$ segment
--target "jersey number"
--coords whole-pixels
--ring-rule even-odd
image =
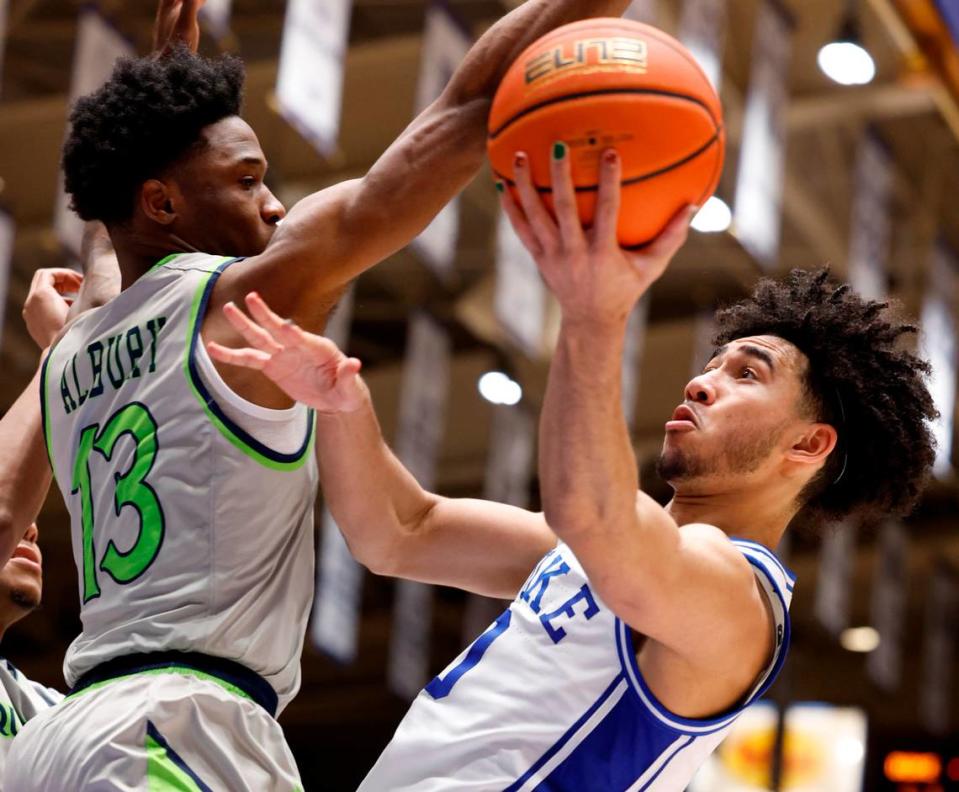
[[[436,676],[425,688],[428,694],[435,699],[440,699],[449,695],[457,681],[468,671],[478,664],[494,641],[510,626],[512,611],[507,608],[497,619],[471,646],[463,660],[447,672],[445,677]]]
[[[98,580],[94,536],[94,508],[91,490],[90,455],[94,449],[110,462],[120,437],[128,433],[136,443],[133,461],[126,473],[114,473],[114,496],[115,512],[118,517],[124,506],[132,506],[139,515],[140,526],[136,541],[127,551],[121,551],[111,539],[99,563],[99,568],[111,576],[116,583],[127,584],[136,579],[146,571],[156,558],[164,537],[164,514],[156,493],[145,479],[153,466],[158,449],[157,436],[158,425],[146,406],[138,402],[132,402],[114,413],[101,430],[99,424],[88,425],[81,433],[72,479],[72,494],[80,493],[83,560],[83,603],[100,595],[100,588]]]

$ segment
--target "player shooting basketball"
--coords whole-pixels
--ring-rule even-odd
[[[681,790],[743,709],[772,684],[786,656],[793,577],[772,553],[788,526],[800,513],[818,521],[872,513],[905,513],[915,503],[934,457],[928,422],[936,413],[923,380],[929,366],[896,343],[915,328],[896,319],[885,306],[828,283],[826,274],[795,271],[783,282],[762,281],[751,298],[718,313],[718,348],[701,374],[690,381],[667,427],[659,468],[675,494],[665,509],[637,489],[637,468],[621,407],[621,361],[627,317],[686,239],[686,212],[643,252],[623,251],[615,240],[621,166],[615,151],[604,154],[596,222],[584,233],[577,216],[566,147],[557,145],[552,165],[556,220],[547,211],[531,181],[527,156],[517,155],[514,177],[522,205],[503,194],[503,206],[562,307],[562,323],[541,418],[539,463],[545,516],[493,503],[445,498],[424,491],[385,446],[356,360],[344,356],[332,343],[279,319],[256,294],[246,299],[258,326],[229,304],[224,313],[252,347],[235,351],[211,344],[214,358],[263,371],[291,396],[318,410],[317,449],[325,497],[355,556],[374,571],[514,600],[501,617],[419,695],[361,789]]]
[[[14,747],[8,789],[83,789],[106,777],[113,786],[141,786],[150,778],[173,778],[186,787],[289,791],[300,784],[296,766],[274,717],[299,687],[299,661],[313,588],[314,417],[259,373],[212,363],[201,340],[232,344],[240,338],[218,308],[255,288],[309,329],[320,330],[348,280],[411,241],[482,165],[487,111],[505,68],[525,46],[552,28],[579,18],[622,13],[627,0],[529,0],[487,31],[456,70],[442,96],[414,121],[363,178],[337,185],[300,201],[288,214],[265,184],[266,158],[252,129],[239,116],[244,71],[236,58],[203,59],[181,46],[158,58],[121,61],[104,87],[75,104],[63,159],[66,186],[78,215],[105,222],[118,256],[123,290],[115,300],[75,321],[47,357],[41,384],[47,445],[57,480],[70,511],[84,628],[67,653],[65,674],[74,691],[63,706],[28,723]],[[199,0],[164,0],[158,19],[171,29],[194,32]],[[51,762],[46,746],[59,747]],[[17,537],[0,537],[11,548]]]

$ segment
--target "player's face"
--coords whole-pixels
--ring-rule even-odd
[[[679,406],[666,426],[666,435],[658,466],[661,476],[675,487],[679,484],[688,490],[706,492],[759,483],[776,473],[797,429],[804,424],[802,376],[808,361],[794,345],[774,336],[758,336],[734,341],[717,351],[702,373],[687,384],[684,403]]]
[[[40,605],[42,589],[42,557],[37,543],[38,529],[32,524],[15,550],[12,557],[0,571],[0,626],[5,628]]]
[[[176,223],[171,231],[201,252],[227,256],[252,256],[262,253],[285,214],[285,208],[264,183],[268,162],[251,127],[239,117],[233,116],[211,124],[203,130],[203,141],[186,159],[175,166],[170,178],[175,185],[179,203]]]

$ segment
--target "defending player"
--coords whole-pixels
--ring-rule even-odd
[[[308,328],[320,329],[348,280],[412,240],[483,163],[487,109],[505,68],[525,46],[552,28],[582,17],[622,13],[627,0],[529,0],[487,31],[452,77],[442,96],[412,123],[365,176],[305,198],[288,215],[264,182],[267,163],[253,130],[238,116],[244,74],[237,59],[204,60],[181,46],[159,59],[122,60],[103,88],[76,103],[64,152],[65,185],[80,216],[106,223],[119,260],[123,290],[111,303],[78,319],[50,352],[42,384],[47,442],[56,478],[71,512],[75,560],[79,573],[83,631],[68,650],[64,673],[74,692],[63,705],[28,724],[15,745],[9,789],[84,789],[100,778],[119,788],[174,773],[182,784],[239,790],[294,789],[299,783],[295,764],[274,718],[300,685],[299,661],[313,586],[312,514],[316,485],[312,446],[314,417],[259,373],[213,365],[200,339],[232,344],[238,337],[218,308],[255,287]],[[195,15],[197,3],[183,2],[183,13]],[[55,762],[43,749],[58,745]]]
[[[0,641],[8,628],[40,606],[42,591],[42,558],[38,544],[39,532],[34,521],[49,487],[51,476],[42,445],[35,449],[35,430],[41,421],[36,380],[33,387],[19,397],[0,422],[0,514],[6,533],[22,537],[0,570]],[[49,348],[67,320],[71,305],[64,295],[80,293],[75,304],[79,310],[97,300],[104,280],[96,276],[88,280],[70,269],[41,269],[34,274],[22,313],[30,335],[42,351]],[[11,740],[28,720],[62,700],[63,694],[29,679],[6,658],[0,656],[0,790]],[[99,271],[88,250],[83,257],[88,273]]]
[[[620,250],[615,240],[620,165],[614,152],[605,160],[596,226],[587,234],[579,227],[566,157],[553,163],[558,224],[547,214],[530,182],[526,158],[518,157],[516,172],[523,210],[504,197],[504,207],[562,307],[562,326],[542,414],[539,463],[546,516],[483,501],[442,498],[422,490],[383,443],[357,361],[343,356],[331,342],[283,322],[254,294],[247,301],[259,327],[230,305],[225,313],[253,347],[238,351],[211,345],[214,358],[261,370],[292,396],[318,410],[317,446],[325,497],[354,554],[375,572],[453,586],[514,601],[496,622],[421,692],[361,790],[682,790],[746,705],[770,687],[784,660],[789,638],[788,611],[794,580],[772,551],[797,513],[819,519],[874,512],[905,512],[914,504],[934,457],[928,422],[936,414],[923,380],[929,366],[896,345],[901,336],[916,329],[819,274],[796,271],[783,283],[762,281],[752,297],[718,314],[720,346],[702,373],[690,382],[667,427],[659,468],[675,493],[665,510],[636,488],[637,470],[621,407],[621,360],[627,316],[685,239],[686,217],[679,218],[642,254]]]

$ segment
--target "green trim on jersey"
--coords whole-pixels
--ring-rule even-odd
[[[132,677],[146,675],[179,674],[188,675],[206,681],[214,682],[225,690],[241,698],[253,701],[252,697],[241,688],[215,675],[198,670],[188,666],[172,665],[159,668],[138,671],[97,682],[66,696],[66,701],[83,695],[88,692],[102,688],[114,682]]]
[[[165,748],[148,734],[145,743],[147,755],[147,792],[201,792],[201,789],[186,772],[179,768],[169,756]]]
[[[299,469],[309,457],[313,450],[315,439],[315,424],[313,411],[309,409],[307,429],[308,436],[300,452],[293,456],[288,462],[272,458],[252,446],[241,437],[211,409],[211,404],[200,392],[191,367],[193,349],[196,342],[202,343],[199,337],[200,310],[215,280],[221,273],[224,266],[236,259],[224,259],[216,271],[208,273],[201,282],[194,296],[187,331],[187,343],[184,358],[184,374],[189,386],[209,419],[226,439],[240,451],[264,466],[278,471],[291,471]]]
[[[173,259],[180,255],[184,255],[181,253],[174,253],[168,255],[161,259],[153,265],[150,268],[147,272],[151,272],[157,269],[171,261]]]

